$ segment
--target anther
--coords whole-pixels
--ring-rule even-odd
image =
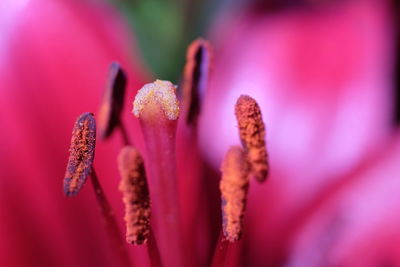
[[[126,237],[126,241],[131,244],[138,245],[145,243],[147,241],[150,229],[150,217],[151,213],[150,206],[150,200],[143,159],[138,151],[131,146],[125,146],[120,152],[118,158],[118,163],[121,180],[119,185],[119,189],[123,194],[123,201],[125,205]]]
[[[239,134],[243,146],[246,152],[248,160],[251,166],[251,174],[260,182],[264,181],[267,177],[269,168],[268,163],[268,158],[265,141],[265,127],[262,118],[261,111],[256,101],[252,98],[243,94],[237,101],[235,108],[235,114],[238,122]]]
[[[120,119],[121,113],[123,109],[127,81],[126,74],[118,63],[113,62],[110,67],[107,87],[106,87],[99,113],[99,129],[100,137],[104,139],[108,138],[112,133],[116,127],[120,124]]]
[[[207,86],[210,74],[212,63],[212,47],[209,42],[200,38],[192,42],[188,48],[186,58],[186,62],[184,70],[183,93],[183,100],[186,112],[186,121],[188,124],[195,123],[196,120],[201,111],[201,106]]]
[[[69,151],[70,153],[66,171],[64,178],[64,192],[66,196],[74,196],[79,192],[91,173],[94,158],[96,135],[96,123],[92,113],[82,113],[77,119],[73,128],[71,143]]]
[[[235,146],[230,148],[225,156],[221,169],[222,173],[222,177],[220,183],[220,187],[222,203],[223,232],[226,239],[232,242],[239,240],[241,236],[243,225],[243,220],[246,204],[249,181],[248,179],[249,167],[245,153],[242,148],[238,146]]]

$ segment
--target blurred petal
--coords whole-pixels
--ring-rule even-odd
[[[392,49],[391,44],[392,38],[388,23],[386,6],[372,1],[349,1],[351,2],[321,10],[295,11],[258,18],[256,17],[235,15],[235,21],[224,22],[229,26],[217,27],[216,64],[210,89],[206,99],[206,106],[202,122],[202,134],[208,155],[216,166],[228,146],[237,143],[238,139],[232,107],[240,94],[248,94],[256,99],[261,105],[268,132],[269,148],[276,162],[274,167],[293,166],[287,173],[307,171],[314,175],[329,170],[339,173],[353,165],[364,152],[380,142],[388,134],[391,105],[389,95],[391,91],[390,79]]]
[[[99,1],[29,0],[0,3],[0,44],[0,119],[2,126],[0,137],[2,174],[0,181],[0,212],[3,218],[0,223],[1,241],[0,258],[10,266],[112,266],[112,257],[99,213],[92,194],[85,190],[75,199],[67,199],[63,197],[61,186],[68,155],[68,148],[73,122],[79,114],[85,111],[97,111],[106,81],[109,64],[113,61],[118,61],[126,68],[129,78],[130,98],[142,82],[144,72],[140,70],[137,56],[132,54],[133,42],[123,22],[108,6]],[[119,140],[114,139],[111,144],[97,146],[95,165],[103,184],[110,196],[119,216],[123,217],[123,208],[117,188],[118,180],[109,178],[118,177],[115,161],[109,155],[117,156]]]
[[[216,48],[216,62],[210,88],[207,93],[200,123],[200,136],[203,150],[211,164],[217,168],[224,152],[232,145],[239,144],[236,122],[234,116],[234,105],[240,94],[247,94],[258,101],[265,121],[267,146],[270,157],[271,173],[269,183],[261,186],[252,183],[246,217],[247,263],[252,266],[278,265],[285,257],[284,246],[288,228],[293,227],[293,218],[299,215],[303,207],[314,200],[319,193],[357,165],[365,156],[378,148],[389,135],[392,106],[390,96],[392,92],[391,81],[393,42],[388,6],[386,1],[334,1],[318,9],[296,9],[264,16],[240,12],[225,16],[214,29]]]
[[[294,239],[290,252],[291,257],[287,265],[292,267],[299,266],[396,266],[400,265],[400,231],[398,226],[400,222],[400,210],[399,206],[400,198],[398,191],[400,181],[398,177],[400,154],[400,138],[388,144],[386,149],[380,153],[376,160],[362,168],[352,175],[344,185],[333,193],[326,195],[310,218],[299,229]]]

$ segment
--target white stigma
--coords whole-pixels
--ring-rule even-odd
[[[144,85],[137,93],[134,100],[133,105],[133,114],[139,118],[142,112],[146,105],[150,102],[155,102],[159,103],[164,112],[165,116],[170,120],[176,120],[179,115],[179,103],[176,96],[176,89],[177,87],[168,81],[157,80],[153,83],[149,83]]]

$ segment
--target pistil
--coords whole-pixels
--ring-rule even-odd
[[[147,147],[146,168],[149,172],[149,180],[154,213],[156,235],[161,254],[162,262],[164,266],[185,266],[183,258],[185,253],[182,246],[180,221],[178,207],[176,173],[175,140],[177,121],[179,114],[179,107],[175,92],[176,88],[173,84],[167,81],[156,80],[154,83],[146,84],[137,94],[133,106],[134,106],[133,113],[139,118]]]

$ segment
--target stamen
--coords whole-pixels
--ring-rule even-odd
[[[162,267],[162,265],[160,253],[158,249],[158,246],[155,238],[152,229],[150,229],[148,244],[147,244],[149,259],[150,257],[150,262],[152,267]]]
[[[119,125],[119,127],[122,138],[123,141],[125,146],[130,145],[131,145],[130,139],[128,133],[122,120],[120,120]]]
[[[97,202],[101,211],[101,214],[104,220],[106,230],[109,238],[111,242],[112,250],[116,257],[116,266],[121,266],[130,267],[130,259],[122,238],[121,233],[112,208],[105,194],[101,185],[94,169],[93,169],[91,174],[91,178],[92,184]]]
[[[139,152],[133,146],[125,146],[120,152],[118,159],[118,164],[121,177],[119,188],[123,193],[123,201],[125,205],[126,237],[127,242],[134,245],[148,244],[147,248],[151,264],[154,267],[161,267],[161,261],[157,243],[151,229],[150,222],[151,211],[150,206],[150,199],[143,159]]]
[[[175,142],[177,122],[179,114],[178,102],[175,93],[176,88],[171,82],[158,80],[151,84],[147,84],[139,91],[135,98],[133,112],[139,118],[147,149],[146,166],[148,171],[152,202],[153,216],[155,224],[155,231],[161,255],[163,266],[186,266],[183,259],[185,255],[182,244],[180,221],[178,207],[178,199],[176,176]]]
[[[198,263],[198,266],[206,266],[209,260],[210,253],[212,253],[214,244],[219,230],[215,225],[221,215],[220,210],[216,209],[215,203],[220,203],[220,194],[218,186],[219,182],[218,180],[210,178],[215,176],[215,170],[207,165],[202,156],[197,140],[195,131],[183,131],[178,127],[187,127],[186,122],[182,120],[178,126],[177,147],[177,159],[179,159],[178,166],[178,179],[180,207],[182,223],[182,227],[181,231],[184,238],[184,242],[185,246],[190,246],[190,250],[187,251],[187,258]]]
[[[187,50],[186,63],[184,70],[183,97],[184,108],[186,116],[186,121],[188,124],[195,123],[201,111],[201,103],[205,93],[209,78],[212,64],[212,47],[209,42],[200,38],[191,43]]]
[[[242,266],[241,261],[241,251],[243,251],[243,242],[242,240],[234,242],[233,243],[226,240],[222,233],[220,234],[214,252],[213,258],[211,263],[211,267],[237,267]]]
[[[92,113],[83,113],[78,118],[75,123],[72,134],[70,150],[70,155],[64,180],[64,192],[66,196],[72,196],[78,193],[87,179],[88,176],[90,175],[97,202],[101,210],[106,226],[107,231],[112,242],[112,248],[118,262],[116,265],[130,267],[130,258],[122,244],[118,225],[114,217],[112,209],[106,197],[100,184],[93,166],[96,136],[96,123]]]
[[[220,185],[222,204],[223,230],[226,239],[232,242],[239,240],[241,236],[243,225],[243,220],[245,209],[249,182],[248,178],[249,168],[244,151],[238,146],[234,146],[229,149],[225,157],[221,167],[222,175]]]
[[[109,137],[117,126],[120,124],[120,118],[122,110],[123,110],[127,79],[125,73],[119,64],[115,62],[113,62],[110,67],[108,82],[103,99],[100,109],[99,114],[99,132],[102,139],[105,139]]]
[[[265,141],[265,128],[260,109],[256,101],[252,98],[243,94],[237,101],[235,108],[235,113],[238,123],[239,133],[242,144],[246,151],[251,167],[251,173],[258,181],[262,182],[267,178],[269,166],[268,165],[268,159]]]
[[[202,104],[204,98],[208,87],[212,64],[212,48],[209,42],[200,38],[191,43],[187,49],[186,60],[182,82],[181,96],[182,101],[181,105],[182,109],[178,124],[177,151],[177,159],[184,159],[184,166],[179,166],[178,171],[178,179],[179,189],[182,189],[179,196],[181,201],[180,206],[182,213],[182,217],[183,227],[182,231],[185,238],[185,244],[192,244],[191,249],[187,257],[198,262],[201,267],[207,264],[208,254],[211,250],[217,233],[213,223],[214,219],[218,217],[218,213],[215,213],[215,201],[219,201],[219,195],[217,183],[214,179],[204,179],[210,172],[203,158],[198,140],[198,118],[201,112]],[[209,195],[205,199],[204,195]]]
[[[230,242],[229,242],[224,238],[223,234],[220,234],[220,235],[216,244],[216,245],[212,261],[211,266],[214,267],[220,267],[225,265],[226,257],[229,247]]]
[[[94,158],[96,135],[96,123],[92,113],[82,113],[77,119],[74,125],[72,135],[71,143],[69,151],[70,153],[66,171],[64,178],[64,192],[66,196],[75,196],[81,189],[91,172]]]
[[[179,105],[178,101],[176,97],[176,87],[172,83],[168,81],[157,80],[153,83],[150,83],[143,86],[138,92],[135,98],[133,105],[134,106],[133,111],[134,115],[139,118],[144,108],[147,107],[146,110],[151,111],[153,110],[153,106],[157,108],[159,107],[163,110],[166,117],[170,120],[176,120],[179,115]]]
[[[131,244],[138,245],[146,243],[149,235],[151,210],[150,209],[150,200],[146,177],[143,159],[137,150],[130,146],[125,146],[120,152],[118,159],[119,170],[121,177],[121,181],[118,189],[123,193],[123,201],[125,205],[126,237],[127,242]]]

